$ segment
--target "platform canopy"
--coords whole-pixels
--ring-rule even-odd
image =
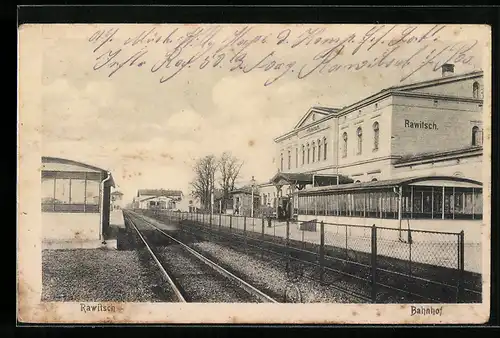
[[[332,174],[324,174],[302,173],[287,173],[279,172],[269,181],[273,184],[277,186],[290,185],[296,186],[301,191],[305,186],[309,184],[313,184],[316,186],[324,186],[342,184],[351,183],[354,181],[347,176]]]
[[[482,183],[471,179],[452,176],[416,176],[414,177],[410,177],[391,179],[386,180],[365,182],[345,184],[337,186],[321,186],[309,188],[301,192],[303,194],[314,193],[333,192],[337,191],[342,192],[369,190],[373,191],[376,190],[397,188],[401,186],[418,186],[455,187],[478,188],[482,188]]]
[[[285,173],[279,172],[269,181],[273,184],[278,186],[289,185],[293,185],[304,186],[308,184],[312,184],[313,180],[313,175],[304,173]]]

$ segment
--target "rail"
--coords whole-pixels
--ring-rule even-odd
[[[243,289],[263,302],[278,303],[277,301],[263,292],[259,290],[247,282],[233,274],[216,263],[192,248],[173,237],[146,219],[142,217],[138,214],[134,213],[134,216],[140,217],[142,221],[146,223],[154,229],[180,246],[195,257],[222,275],[236,282]]]
[[[132,226],[145,246],[158,267],[170,286],[179,302],[187,302],[179,289],[163,266],[160,262],[158,258],[149,245],[144,237],[140,232],[134,222],[129,215],[124,214],[124,217]]]

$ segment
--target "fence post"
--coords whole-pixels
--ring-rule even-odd
[[[349,257],[348,256],[348,225],[345,225],[345,258],[347,261]]]
[[[244,216],[244,225],[243,230],[244,238],[245,252],[247,252],[247,218],[248,217]]]
[[[459,274],[457,292],[457,303],[461,302],[463,301],[464,289],[464,230],[463,230],[459,233],[458,238],[458,269]]]
[[[409,275],[412,276],[412,244],[411,235],[409,235],[409,239],[408,243],[409,245]]]
[[[373,224],[371,234],[371,289],[372,287],[371,294],[372,302],[375,303],[377,299],[377,232],[375,224]]]
[[[320,263],[320,282],[322,283],[324,280],[324,249],[325,251],[324,245],[325,247],[324,238],[324,223],[322,220],[320,223]]]
[[[290,257],[291,255],[289,247],[289,238],[290,232],[289,234],[290,226],[288,218],[286,221],[286,252],[287,256],[286,265],[286,270],[287,274],[289,273],[290,263]]]
[[[232,225],[233,215],[230,215],[229,229],[231,233],[232,227]]]
[[[265,237],[265,217],[262,217],[261,232],[261,240],[264,241]],[[264,256],[264,250],[260,250],[261,254],[261,260]],[[261,243],[262,248],[264,245],[264,243]]]

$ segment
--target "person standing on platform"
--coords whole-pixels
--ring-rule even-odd
[[[264,210],[266,219],[267,219],[268,225],[268,227],[271,227],[272,221],[271,222],[272,214],[273,210],[269,203],[268,203]]]

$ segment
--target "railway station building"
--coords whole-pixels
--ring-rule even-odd
[[[402,204],[404,212],[400,212],[400,217],[408,216],[406,209],[411,203],[403,202],[403,195],[410,198],[411,190],[420,197],[420,205],[415,199],[413,218],[425,215],[435,215],[448,220],[449,213],[444,208],[448,208],[451,198],[467,203],[466,211],[468,220],[480,220],[482,196],[483,114],[483,71],[478,71],[462,74],[455,74],[453,64],[444,64],[439,77],[411,84],[389,87],[345,107],[337,108],[316,106],[310,108],[290,131],[275,138],[277,173],[268,183],[259,186],[260,193],[275,207],[281,206],[286,208],[289,216],[312,216],[311,203],[321,200],[309,197],[328,191],[337,196],[355,190],[365,193],[378,192],[380,187],[389,190],[390,199]],[[427,197],[417,188],[408,188],[416,185],[435,190],[433,203],[442,203],[435,210],[419,211]],[[363,210],[363,215],[371,217],[370,211]],[[324,212],[340,212],[333,210]]]
[[[185,199],[183,194],[181,190],[158,189],[139,189],[136,196],[133,202],[133,208],[138,209],[158,209],[177,210],[181,210],[186,211],[188,202]]]
[[[52,157],[42,157],[41,182],[41,190],[42,232],[44,241],[102,241],[109,229],[110,223],[111,188],[115,186],[113,178],[109,171],[87,164],[67,159]]]

